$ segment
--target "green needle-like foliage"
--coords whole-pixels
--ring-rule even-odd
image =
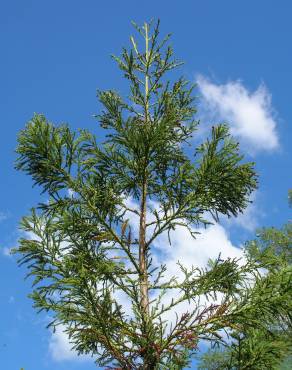
[[[19,135],[16,167],[31,176],[33,180],[49,198],[48,202],[38,204],[29,216],[23,218],[21,228],[30,234],[21,239],[17,252],[20,256],[19,264],[26,264],[33,281],[32,298],[37,309],[49,311],[54,316],[51,326],[64,325],[73,347],[81,354],[91,354],[98,365],[119,369],[181,369],[190,362],[190,356],[197,351],[199,341],[224,342],[223,332],[246,325],[256,327],[262,324],[261,316],[268,322],[285,311],[285,303],[274,308],[273,303],[276,297],[271,295],[272,281],[267,280],[263,288],[260,272],[263,263],[250,259],[240,261],[232,259],[211,261],[205,269],[181,267],[181,277],[166,278],[167,266],[153,262],[154,244],[159,242],[159,237],[166,233],[171,243],[171,233],[178,227],[185,227],[195,238],[196,227],[209,224],[208,212],[216,218],[221,215],[236,216],[247,206],[250,193],[256,188],[256,177],[252,163],[244,162],[237,143],[230,136],[227,124],[214,125],[210,137],[197,148],[193,149],[191,144],[199,123],[195,118],[193,88],[183,78],[173,83],[167,80],[167,73],[181,64],[173,58],[172,48],[167,46],[169,35],[161,41],[159,37],[159,23],[155,26],[145,23],[143,27],[135,26],[145,46],[143,50],[135,39],[131,36],[131,49],[123,49],[121,57],[114,57],[129,85],[129,97],[123,98],[114,90],[97,93],[103,108],[97,117],[101,127],[107,132],[106,142],[99,142],[95,134],[82,130],[74,132],[66,125],[55,126],[42,115],[35,115]],[[183,314],[177,314],[175,322],[169,323],[164,317],[183,303],[189,305]],[[172,293],[173,300],[164,299]]]
[[[258,370],[273,369],[277,370],[281,368],[281,363],[287,358],[286,362],[291,361],[288,356],[292,353],[292,262],[291,254],[292,248],[292,225],[290,222],[281,229],[271,228],[267,228],[261,229],[258,233],[258,238],[252,241],[247,244],[247,250],[248,258],[263,264],[265,269],[262,273],[262,278],[257,281],[253,289],[255,291],[262,292],[262,301],[269,299],[270,309],[274,310],[274,315],[270,317],[270,321],[267,321],[265,317],[262,317],[262,324],[255,327],[244,324],[234,330],[230,334],[230,341],[226,347],[213,350],[210,350],[201,356],[200,363],[198,369],[210,370],[214,369],[219,370],[232,369],[251,369]]]

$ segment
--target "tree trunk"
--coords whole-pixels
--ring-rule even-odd
[[[141,305],[143,322],[142,333],[147,339],[147,344],[145,349],[144,347],[143,364],[143,370],[155,370],[157,361],[153,356],[151,352],[152,343],[149,342],[149,328],[150,324],[149,319],[149,287],[147,265],[146,230],[146,222],[147,204],[146,200],[147,196],[147,164],[145,158],[145,164],[141,190],[140,214],[139,237],[139,261],[140,275],[139,279],[141,300]],[[148,71],[146,71],[145,78],[145,125],[148,125],[149,115],[149,82]],[[146,58],[146,63],[148,63],[149,54],[148,45],[149,40],[148,35],[148,24],[145,22],[145,34],[146,48],[145,52]]]
[[[139,256],[140,278],[140,285],[141,301],[141,305],[145,319],[149,316],[149,308],[148,285],[147,263],[146,246],[146,192],[147,186],[145,181],[142,187],[142,191],[140,209],[140,216],[139,239]]]

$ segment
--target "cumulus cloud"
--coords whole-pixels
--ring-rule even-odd
[[[265,215],[261,209],[259,199],[258,201],[259,196],[259,192],[257,191],[252,194],[250,199],[251,203],[247,206],[245,210],[236,217],[228,218],[224,218],[223,221],[224,225],[230,228],[234,225],[251,232],[255,231],[260,225],[259,220],[261,220]]]
[[[234,246],[230,240],[227,231],[222,225],[216,223],[205,228],[204,227],[196,228],[192,228],[192,232],[197,232],[197,237],[194,239],[186,228],[182,226],[177,226],[175,230],[170,234],[171,238],[171,245],[169,245],[169,239],[166,231],[153,242],[153,250],[156,260],[163,254],[163,262],[167,263],[172,274],[179,271],[177,267],[177,260],[187,267],[196,266],[201,267],[205,267],[210,258],[215,259],[220,253],[222,258],[241,258],[243,255],[241,248]],[[148,201],[149,208],[147,214],[147,218],[148,222],[155,221],[155,218],[152,212],[155,211],[159,213],[160,209],[160,204],[154,201]],[[128,218],[133,232],[137,235],[139,227],[139,219],[137,215],[129,212],[124,216]],[[136,203],[129,197],[126,202],[129,207],[133,209],[138,209]],[[253,214],[254,221],[254,211],[252,208],[247,214]],[[153,230],[148,227],[148,238]]]
[[[220,255],[222,259],[235,258],[244,263],[244,257],[243,250],[239,247],[234,246],[230,240],[227,230],[221,225],[217,223],[206,228],[202,227],[191,230],[198,233],[196,239],[193,238],[185,227],[179,226],[170,234],[171,240],[171,246],[166,232],[160,235],[154,242],[152,248],[153,266],[158,267],[162,264],[166,264],[167,270],[164,274],[164,281],[168,281],[171,277],[176,276],[179,282],[183,278],[183,274],[178,263],[187,268],[195,267],[202,268],[206,267],[209,259],[215,259]],[[193,311],[193,302],[184,301],[177,305],[174,310],[167,311],[162,316],[168,323],[168,330],[170,329],[170,325],[174,323],[176,319],[176,315],[180,315],[188,311]],[[180,291],[169,290],[160,303],[166,305],[176,298]],[[138,229],[138,217],[134,214],[128,213],[127,216],[133,231],[137,233]],[[127,313],[130,311],[129,304],[126,297],[119,296],[120,302]],[[149,202],[152,210],[159,211],[159,204],[154,202]],[[128,206],[135,209],[137,205],[130,198],[127,201]],[[208,305],[205,297],[200,297],[200,304],[206,303]],[[152,221],[150,210],[148,210],[148,220]],[[218,293],[216,302],[220,302],[221,297]]]
[[[11,254],[12,248],[4,247],[2,249],[1,247],[2,253],[5,257],[11,257]]]
[[[52,333],[50,340],[49,346],[50,354],[51,354],[53,359],[57,361],[59,361],[71,359],[78,359],[77,354],[73,351],[72,351],[68,336],[67,335],[64,331],[65,327],[60,325],[56,329],[56,331]]]
[[[170,275],[177,275],[181,272],[177,264],[178,260],[184,266],[189,268],[193,266],[200,267],[206,267],[208,260],[217,258],[220,254],[222,259],[231,258],[242,258],[243,254],[242,249],[237,247],[232,244],[224,227],[218,224],[214,224],[206,228],[201,228],[192,230],[198,232],[196,239],[192,237],[187,229],[183,227],[177,227],[175,231],[171,235],[171,247],[167,240],[167,235],[162,235],[155,244],[156,248],[162,250]]]
[[[72,345],[65,331],[65,325],[60,325],[56,327],[56,331],[52,333],[49,344],[49,351],[53,359],[58,362],[68,360],[75,360],[84,361],[92,358],[88,356],[78,356],[77,352],[72,349]]]
[[[227,220],[232,224],[237,225],[248,231],[252,232],[253,231],[259,226],[258,221],[259,215],[259,211],[257,207],[256,207],[254,203],[250,203],[243,213],[239,214],[237,217],[232,220]]]
[[[229,257],[244,260],[242,248],[234,246],[230,240],[227,230],[221,224],[215,224],[205,228],[199,228],[192,230],[198,232],[196,239],[192,238],[187,229],[181,226],[176,228],[171,234],[171,246],[169,243],[167,232],[158,237],[153,246],[153,264],[158,267],[162,264],[166,264],[167,270],[163,277],[167,280],[175,275],[179,280],[184,277],[177,262],[179,262],[185,267],[190,268],[194,266],[201,268],[206,267],[208,260],[217,258],[220,253],[222,260]],[[51,334],[49,345],[49,351],[52,359],[58,362],[65,361],[85,360],[91,358],[88,356],[80,356],[73,350],[63,325],[59,325],[54,333]],[[175,322],[176,318],[176,314],[180,315],[192,309],[192,303],[184,302],[176,306],[176,309],[166,312],[162,318],[168,321],[168,329],[170,328],[170,324]],[[126,294],[117,290],[114,294],[115,299],[121,304],[125,312],[129,318],[133,317],[131,302]],[[135,213],[127,212],[126,216],[129,220],[133,233],[137,234],[138,230],[139,220]],[[163,299],[162,304],[167,304],[179,293],[174,290],[170,290]],[[127,206],[133,209],[137,209],[137,203],[130,198],[127,198]],[[159,210],[159,204],[154,202],[150,202],[151,209]],[[148,211],[148,222],[151,218],[150,208]],[[221,298],[220,295],[217,296],[219,302]],[[200,303],[203,304],[203,297]]]
[[[72,189],[68,189],[67,194],[68,192],[68,197],[73,198],[77,195],[76,194]]]
[[[197,233],[197,237],[194,239],[185,227],[179,226],[170,234],[171,244],[170,246],[167,231],[160,235],[154,242],[152,246],[153,267],[158,267],[162,264],[166,265],[167,269],[164,274],[163,281],[168,281],[171,277],[176,276],[179,282],[184,277],[179,264],[189,269],[193,266],[200,268],[206,267],[209,260],[218,258],[220,254],[222,259],[233,258],[238,259],[240,264],[244,262],[244,254],[241,246],[237,247],[230,240],[227,229],[217,223],[206,228],[193,228],[192,231]],[[163,315],[163,319],[167,320],[169,324],[174,323],[176,319],[176,314],[182,314],[192,309],[193,302],[189,303],[185,301],[176,306],[175,310],[168,311]],[[129,317],[133,317],[130,299],[122,292],[118,291],[113,295],[123,307],[124,311]],[[137,237],[139,229],[139,219],[137,215],[128,211],[124,217],[129,218],[129,223],[132,229],[133,237]],[[147,214],[148,222],[156,220],[150,210],[159,212],[159,203],[152,201],[148,202],[149,208]],[[169,290],[162,300],[161,304],[167,305],[172,299],[177,297],[178,291],[174,290]],[[132,209],[138,210],[138,205],[130,197],[126,201],[127,206]],[[151,233],[151,228],[149,228],[147,233],[149,238]],[[205,298],[201,297],[200,303],[203,304]],[[218,303],[222,298],[218,293]],[[157,296],[153,294],[152,299]]]
[[[201,228],[194,230],[198,232],[196,239],[192,237],[187,229],[183,227],[179,227],[171,234],[171,246],[169,245],[166,235],[162,235],[155,244],[155,248],[161,250],[163,255],[162,261],[157,255],[154,255],[154,260],[157,265],[163,262],[167,267],[167,271],[164,278],[168,280],[172,276],[177,276],[179,281],[184,277],[179,266],[178,261],[183,266],[189,269],[193,266],[200,268],[204,268],[210,259],[215,259],[220,255],[222,259],[233,258],[238,259],[239,263],[244,261],[244,257],[243,250],[239,247],[234,246],[230,240],[226,230],[220,224],[215,224],[205,228]],[[193,302],[184,301],[177,305],[175,310],[168,311],[163,314],[163,319],[168,321],[168,327],[175,322],[176,316],[193,310]],[[179,291],[171,290],[166,294],[162,303],[169,304],[171,300],[176,298],[176,294],[179,294]],[[210,302],[207,302],[206,297],[200,297],[200,304],[209,306]],[[222,295],[218,293],[216,302],[221,303]]]
[[[202,101],[203,109],[208,116],[227,122],[231,128],[231,133],[242,141],[252,154],[259,151],[271,151],[279,148],[279,141],[276,129],[276,122],[271,102],[271,95],[266,86],[262,84],[253,92],[249,91],[240,81],[231,81],[225,84],[217,84],[213,83],[204,77],[199,75],[197,79],[198,86],[202,96]]]

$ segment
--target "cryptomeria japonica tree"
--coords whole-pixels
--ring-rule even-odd
[[[253,287],[253,291],[258,291],[264,301],[268,296],[270,308],[275,311],[275,315],[268,321],[262,316],[263,322],[261,326],[258,322],[256,327],[249,325],[249,320],[246,325],[240,325],[229,332],[230,337],[230,341],[224,345],[211,349],[202,355],[197,368],[201,370],[230,370],[234,369],[249,370],[263,370],[267,369],[272,370],[280,370],[285,363],[291,369],[292,337],[292,256],[292,224],[288,223],[279,229],[272,227],[264,228],[257,231],[257,239],[251,241],[246,244],[246,251],[248,258],[262,263],[265,269],[260,279],[258,279]]]
[[[233,259],[211,261],[205,269],[180,267],[180,276],[166,277],[168,267],[153,260],[154,244],[159,242],[161,235],[170,235],[183,226],[195,237],[196,227],[209,224],[207,214],[235,216],[247,206],[250,193],[256,186],[256,177],[252,163],[244,163],[238,143],[233,140],[225,123],[213,126],[209,138],[193,151],[191,145],[199,123],[195,118],[193,88],[182,78],[172,84],[166,78],[167,73],[181,64],[173,58],[172,48],[168,45],[169,36],[159,41],[159,21],[154,27],[150,22],[141,27],[134,25],[144,43],[143,50],[132,36],[130,49],[123,49],[121,57],[114,57],[129,85],[129,96],[124,99],[115,91],[98,91],[98,98],[104,108],[97,117],[101,128],[107,131],[105,142],[99,142],[94,134],[84,130],[74,132],[66,125],[55,126],[42,115],[35,115],[19,134],[16,167],[29,175],[48,197],[48,201],[31,210],[31,214],[22,220],[21,228],[30,235],[22,238],[16,251],[20,256],[19,263],[28,265],[28,275],[34,279],[31,297],[37,309],[51,311],[53,327],[63,324],[73,346],[80,354],[91,354],[98,365],[118,369],[180,369],[188,364],[201,339],[217,342],[225,341],[222,331],[247,323],[256,327],[258,315],[273,315],[268,306],[268,298],[259,305],[260,294],[252,289],[261,265],[249,260],[241,263]],[[189,307],[172,322],[166,320],[165,315],[184,303]],[[164,300],[172,291],[174,295],[169,302]]]

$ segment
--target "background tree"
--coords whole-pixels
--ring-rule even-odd
[[[28,275],[33,278],[33,290],[31,296],[37,309],[50,311],[54,316],[51,326],[63,324],[77,353],[92,354],[98,365],[119,369],[180,369],[188,364],[201,339],[217,342],[224,342],[223,330],[233,329],[247,322],[252,328],[262,324],[263,315],[267,321],[286,308],[285,302],[272,309],[270,294],[263,300],[261,291],[252,287],[259,278],[262,264],[250,258],[246,263],[233,259],[211,261],[205,269],[181,267],[181,276],[164,277],[168,267],[152,260],[154,244],[162,234],[167,233],[171,242],[171,232],[178,227],[186,227],[195,238],[195,226],[209,224],[205,217],[209,212],[216,218],[221,214],[234,217],[246,207],[250,194],[256,186],[256,178],[252,163],[244,163],[238,144],[231,137],[225,124],[213,126],[210,137],[191,154],[188,148],[199,122],[193,119],[196,112],[191,88],[183,78],[173,83],[166,80],[165,74],[181,64],[173,58],[172,48],[167,45],[169,36],[159,41],[159,21],[155,26],[145,23],[143,27],[134,26],[144,41],[143,52],[132,36],[130,50],[123,49],[121,57],[114,57],[130,86],[128,99],[124,99],[113,90],[97,93],[104,110],[97,116],[101,127],[107,131],[107,140],[99,144],[95,135],[85,130],[74,132],[66,125],[55,126],[42,115],[35,115],[18,136],[18,157],[16,168],[28,174],[49,198],[48,202],[40,204],[22,219],[21,228],[34,236],[22,238],[16,252],[21,255],[19,263],[28,265]],[[164,318],[167,313],[176,309],[182,302],[187,305],[186,311],[170,323]],[[126,310],[121,299],[122,293],[131,305],[131,310]],[[169,302],[164,299],[170,291],[173,297]]]
[[[291,366],[292,340],[292,324],[291,320],[292,304],[292,285],[291,281],[292,261],[292,223],[287,223],[282,229],[270,228],[264,228],[258,231],[257,239],[247,243],[246,249],[249,258],[262,263],[265,269],[262,278],[257,283],[263,288],[263,297],[269,285],[268,295],[275,297],[271,303],[275,309],[278,304],[282,304],[279,300],[287,300],[287,308],[279,314],[275,314],[272,321],[268,322],[264,319],[262,325],[256,328],[244,325],[236,330],[231,332],[230,339],[230,343],[225,347],[210,350],[201,356],[200,363],[198,368],[207,370],[216,369],[280,369],[284,366]],[[286,293],[281,289],[285,287]]]

